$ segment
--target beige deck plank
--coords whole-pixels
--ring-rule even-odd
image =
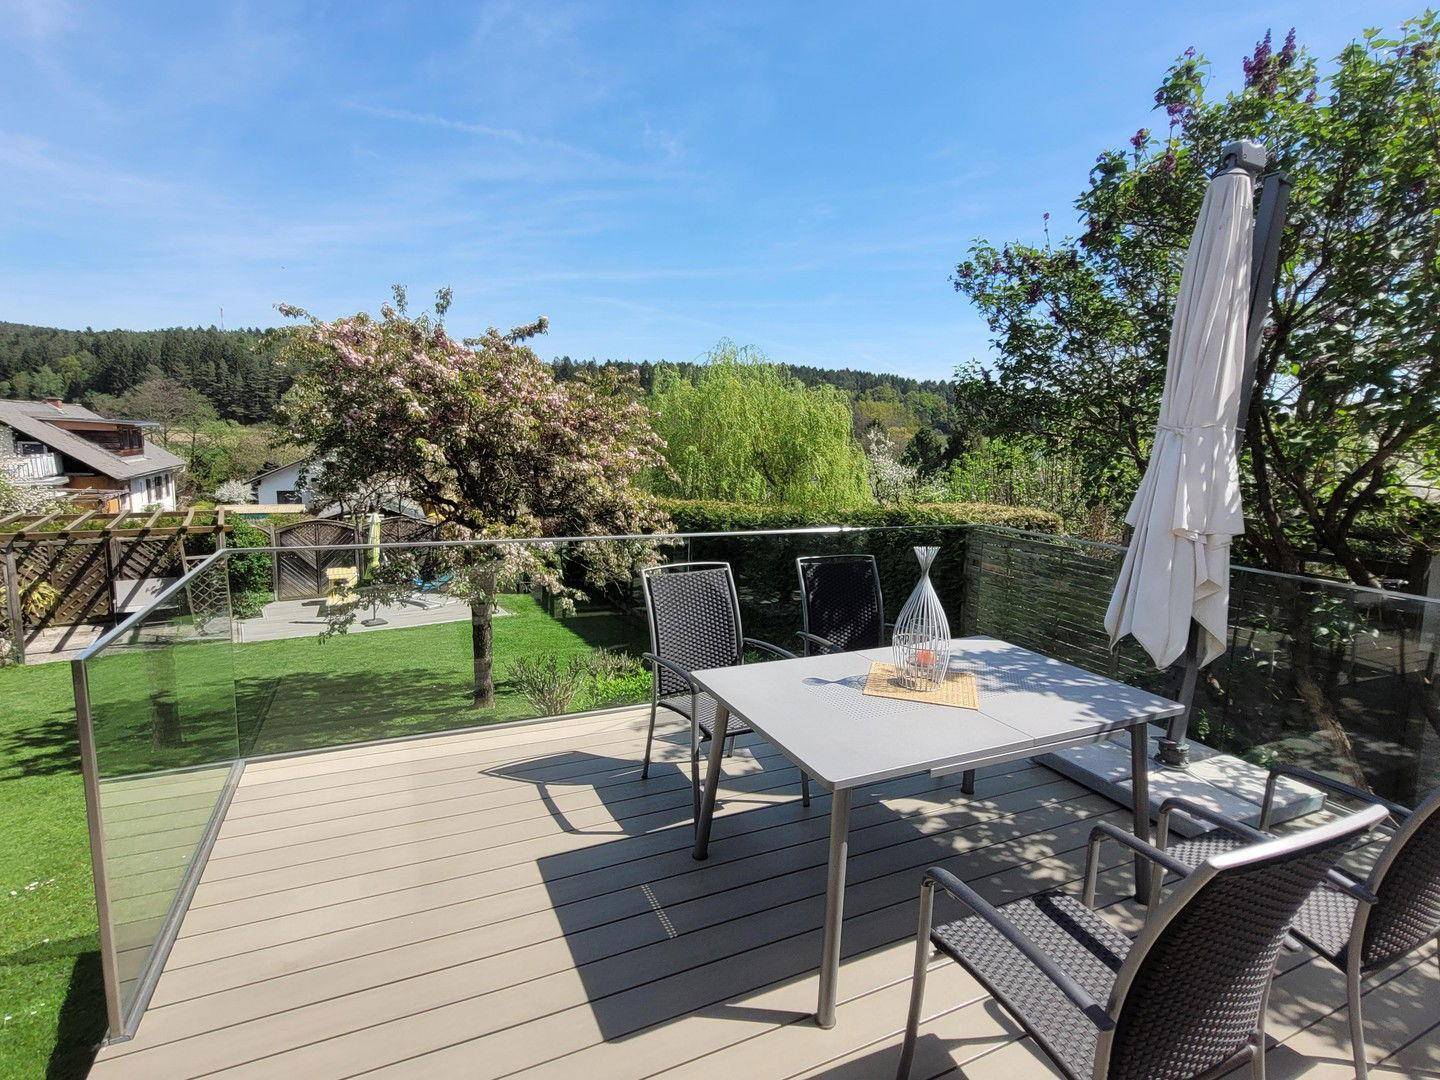
[[[381,987],[375,998],[383,1008],[408,979],[415,990],[403,993],[406,1009],[414,1009],[428,993],[447,994],[454,1000],[538,979],[533,988],[548,1009],[558,1006],[564,994],[543,981],[585,963],[587,976],[573,1003],[583,1004],[605,978],[616,980],[616,990],[629,986],[635,961],[648,979],[660,977],[668,965],[689,963],[707,944],[693,935],[682,948],[671,944],[670,938],[703,930],[724,937],[737,933],[725,925],[733,920],[752,919],[784,903],[823,896],[823,846],[814,851],[782,851],[785,859],[767,868],[749,859],[729,876],[698,873],[596,898],[565,918],[550,911],[477,929],[462,940],[451,939],[347,964],[306,971],[151,1012],[146,1042],[163,1041],[202,1031],[215,1009],[233,1017],[270,1015],[342,994],[352,1014],[365,1006],[360,993],[368,987]],[[917,836],[910,825],[910,841],[857,850],[852,867],[854,884],[890,874],[896,866],[920,866],[968,844],[991,845],[1001,842],[994,818],[974,813],[975,820],[951,832]],[[1013,834],[1025,838],[1034,828],[1021,812],[1010,822]],[[1023,791],[1021,805],[1036,803],[1042,796]],[[985,838],[967,842],[966,833],[985,828]]]
[[[909,990],[915,890],[924,865],[945,864],[996,903],[1078,880],[1092,822],[1128,819],[1124,810],[1026,761],[982,770],[976,795],[962,796],[958,778],[908,777],[856,793],[837,1030],[822,1033],[811,1024],[823,900],[829,796],[800,807],[797,771],[760,741],[728,760],[709,861],[692,861],[685,727],[662,719],[651,780],[638,780],[648,709],[258,763],[246,772],[137,1039],[101,1051],[96,1080],[186,1077],[553,1077],[617,1078],[814,1077],[850,1080],[892,1073]],[[915,1075],[1016,1078],[1051,1074],[1032,1046],[956,964],[934,966]],[[1274,998],[1272,1076],[1329,1076],[1344,1015],[1319,1008],[1339,984],[1305,955],[1287,954]],[[1432,1033],[1440,1030],[1440,971],[1433,956],[1370,989],[1374,1060],[1393,1055],[1374,1075],[1436,1068]],[[183,834],[202,794],[180,784],[168,813],[135,801],[118,821],[140,848],[120,856],[131,888],[163,884],[166,825]],[[1116,849],[1101,883],[1116,918],[1134,923],[1124,854]],[[149,913],[164,887],[126,900],[136,914]]]
[[[828,834],[828,823],[820,803],[810,810],[774,808],[752,812],[746,823],[757,827],[713,839],[709,860],[702,866],[691,859],[689,830],[669,830],[643,839],[665,839],[667,846],[638,858],[614,864],[614,843],[575,849],[567,858],[575,860],[574,873],[546,876],[536,862],[465,875],[484,905],[463,904],[431,909],[423,920],[407,916],[330,931],[323,940],[306,942],[305,959],[313,965],[360,957],[414,942],[468,932],[481,925],[567,906],[573,924],[581,927],[600,921],[587,905],[592,897],[624,889],[664,889],[695,874],[723,875],[722,866],[743,867],[753,859],[769,859],[797,844],[822,845]],[[276,955],[289,955],[287,943],[212,962],[185,966],[172,955],[166,980],[157,989],[156,1002],[193,996],[260,979],[273,972]],[[890,819],[890,806],[912,816],[923,813],[924,799],[907,791],[954,798],[959,784],[936,785],[930,778],[919,777],[891,783],[888,805],[866,804],[856,807],[852,820],[857,849],[880,841],[871,840],[872,829]],[[1010,790],[1065,781],[1044,769],[1031,768],[977,779],[977,797],[1001,796]],[[754,820],[773,812],[767,828]],[[363,888],[368,877],[350,879]]]

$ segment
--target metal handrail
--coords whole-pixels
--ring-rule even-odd
[[[229,549],[221,548],[207,557],[157,594],[150,603],[133,613],[116,626],[103,634],[77,655],[72,661],[72,665],[87,661],[144,620],[157,608],[190,584],[192,580],[217,561],[223,559]]]
[[[768,530],[743,530],[630,534],[582,535],[556,537],[511,537],[432,541],[404,541],[377,543],[364,541],[311,545],[229,546],[212,553],[163,590],[145,606],[99,637],[75,657],[74,663],[89,660],[137,625],[217,561],[233,556],[349,550],[377,551],[490,547],[514,545],[549,545],[597,542],[681,542],[698,539],[744,538],[780,536],[826,535],[923,529],[936,530],[967,529],[976,527],[968,523],[937,523],[910,525],[858,526],[844,525],[797,527]]]

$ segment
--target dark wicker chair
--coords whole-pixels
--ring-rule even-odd
[[[1363,978],[1401,960],[1440,935],[1440,791],[1434,792],[1413,811],[1334,779],[1294,766],[1280,765],[1270,771],[1261,812],[1261,829],[1269,828],[1276,785],[1283,776],[1333,795],[1379,807],[1393,819],[1394,826],[1365,881],[1337,867],[1306,899],[1290,928],[1294,938],[1345,973],[1354,1065],[1359,1080],[1367,1076],[1361,990]],[[1186,866],[1269,835],[1228,820],[1202,806],[1175,797],[1162,803],[1156,842]],[[1169,843],[1169,819],[1176,811],[1217,827],[1192,838]]]
[[[693,680],[691,671],[742,664],[747,648],[783,659],[794,659],[795,654],[769,643],[744,637],[736,589],[728,562],[691,562],[652,567],[642,572],[650,635],[651,650],[643,655],[653,671],[651,713],[641,778],[648,777],[657,712],[664,707],[690,720],[691,733],[690,763],[694,815],[698,822],[700,801],[699,759],[701,742],[712,738],[718,703]],[[727,726],[727,741],[732,749],[735,737],[753,731],[742,718],[732,717]],[[802,802],[810,805],[808,777],[802,773]]]
[[[1074,1080],[1171,1080],[1216,1076],[1249,1060],[1255,1076],[1264,1078],[1264,1016],[1274,964],[1292,918],[1310,893],[1354,841],[1384,819],[1385,809],[1373,806],[1310,830],[1225,851],[1193,868],[1106,822],[1091,832],[1083,898],[1050,892],[995,908],[965,884],[938,867],[928,870],[921,888],[919,926],[910,1010],[898,1077],[908,1078],[913,1057],[931,945],[966,968],[1034,1039],[1064,1075]],[[1133,940],[1092,910],[1100,845],[1113,838],[1154,863],[1183,876]],[[932,929],[933,895],[937,884],[973,913]]]
[[[803,556],[796,559],[802,614],[802,628],[798,634],[808,655],[882,647],[887,643],[889,625],[884,620],[884,603],[876,560],[870,555],[846,554],[823,556]]]

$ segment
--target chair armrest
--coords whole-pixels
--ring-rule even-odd
[[[797,631],[796,636],[804,643],[812,646],[819,650],[822,654],[843,652],[840,646],[820,636],[803,631]]]
[[[1274,836],[1233,820],[1214,810],[1181,797],[1172,797],[1162,802],[1157,825],[1158,845],[1162,850],[1167,846],[1169,813],[1177,809],[1195,818],[1212,824],[1244,843],[1256,843],[1272,840]],[[1327,879],[1334,887],[1351,895],[1361,902],[1371,904],[1378,902],[1378,898],[1360,883],[1333,867],[1327,871]]]
[[[691,694],[695,695],[701,693],[701,688],[687,669],[672,661],[660,657],[650,652],[642,653],[642,661],[648,661],[657,668],[663,668],[685,682]]]
[[[797,658],[796,654],[773,644],[757,639],[747,637],[742,639],[744,647],[754,649],[758,651],[767,652],[781,659],[793,659]]]
[[[1116,1025],[1101,1003],[1083,988],[1001,911],[983,898],[972,888],[941,867],[929,867],[925,873],[926,887],[932,882],[996,930],[1013,946],[1101,1031],[1111,1030]]]
[[[1279,779],[1283,776],[1326,792],[1385,807],[1398,824],[1410,816],[1411,810],[1401,805],[1349,784],[1299,766],[1280,764],[1270,768],[1265,789],[1260,821],[1261,830],[1269,828],[1274,796]]]
[[[1246,843],[1264,842],[1274,838],[1269,834],[1234,820],[1210,808],[1180,796],[1168,798],[1162,802],[1157,821],[1157,846],[1162,850],[1167,849],[1170,814],[1176,809],[1193,818],[1211,824],[1228,833],[1236,839]]]
[[[1193,871],[1192,867],[1159,848],[1108,822],[1096,823],[1091,832],[1087,847],[1085,875],[1082,901],[1088,907],[1093,907],[1098,879],[1098,854],[1102,843],[1107,839],[1112,839],[1125,845],[1157,866],[1184,877]],[[1145,890],[1149,905],[1153,907],[1159,888],[1159,876],[1152,876],[1149,890]],[[1136,881],[1137,897],[1141,892],[1141,882]]]

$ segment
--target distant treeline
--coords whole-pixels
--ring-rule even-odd
[[[290,381],[273,362],[281,331],[274,329],[175,328],[156,330],[68,330],[0,321],[0,399],[35,399],[55,397],[78,402],[98,394],[120,396],[157,372],[193,388],[209,399],[221,417],[249,424],[268,420]],[[792,374],[807,385],[830,384],[857,398],[887,389],[903,399],[919,393],[949,398],[951,384],[848,369],[833,370],[801,365],[786,365]],[[637,372],[645,391],[651,390],[656,362],[576,360],[564,355],[552,361],[558,377],[566,378],[610,364]],[[682,363],[673,366],[689,370],[697,365]]]
[[[78,402],[98,394],[120,396],[154,374],[167,376],[204,394],[222,417],[248,424],[268,419],[289,381],[272,360],[280,331],[255,329],[177,328],[148,331],[112,330],[73,330],[0,322],[0,397],[15,399],[59,398]]]
[[[865,395],[882,388],[889,388],[902,397],[918,392],[930,393],[945,397],[950,397],[952,384],[948,381],[920,380],[895,374],[866,372],[852,369],[828,369],[804,365],[782,364],[794,376],[807,385],[832,385],[854,396]],[[676,362],[575,360],[567,355],[553,360],[553,366],[559,378],[573,378],[581,373],[609,366],[636,371],[642,386],[648,393],[652,387],[655,369],[662,366],[688,371],[701,365],[690,362]]]

